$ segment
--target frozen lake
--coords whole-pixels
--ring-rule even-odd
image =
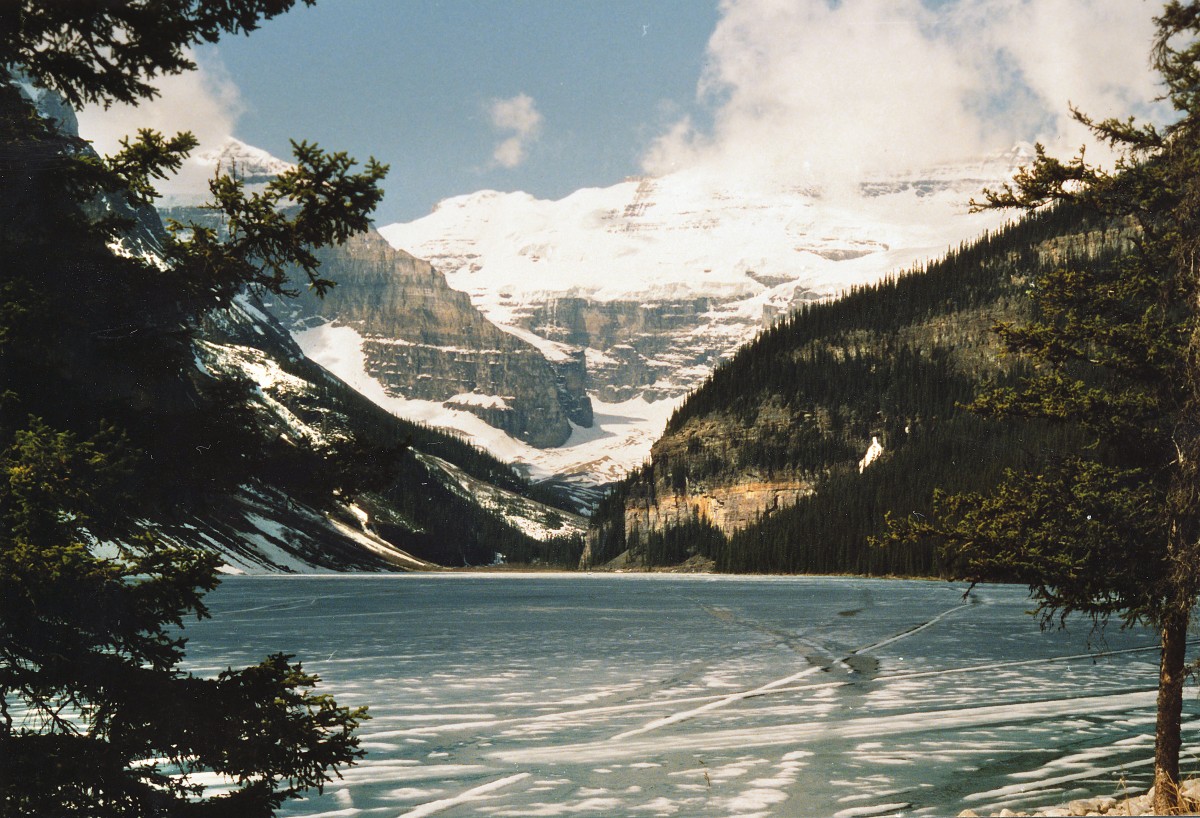
[[[319,797],[286,806],[288,816],[652,816],[941,815],[1043,805],[1148,786],[1157,664],[1153,633],[1112,629],[1099,636],[1082,620],[1064,631],[1040,632],[1022,587],[980,586],[966,602],[961,584],[842,578],[663,575],[547,575],[411,574],[394,576],[233,577],[209,597],[214,619],[187,625],[189,668],[206,675],[280,651],[296,654],[342,705],[369,705],[373,717],[360,731],[368,756]],[[1185,753],[1198,737],[1200,704],[1191,690],[1185,701]],[[1184,772],[1200,772],[1200,759],[1186,755]]]

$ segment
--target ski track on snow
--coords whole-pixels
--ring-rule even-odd
[[[938,711],[928,711],[851,719],[832,724],[810,722],[714,730],[702,734],[677,737],[670,740],[671,751],[710,752],[731,747],[745,749],[800,745],[835,739],[860,739],[902,735],[910,733],[998,725],[1035,720],[1081,712],[1095,714],[1125,711],[1154,705],[1157,691],[1152,689],[1108,696],[1069,698]],[[489,756],[508,764],[525,764],[569,760],[573,763],[590,764],[651,756],[662,751],[663,742],[651,739],[635,741],[624,739],[618,747],[613,740],[540,748],[497,751]]]
[[[470,789],[456,796],[427,803],[400,815],[399,818],[424,818],[458,805],[466,803],[478,797],[503,788],[529,777],[530,773],[517,773]]]

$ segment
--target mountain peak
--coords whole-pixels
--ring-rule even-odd
[[[278,158],[266,151],[229,136],[219,145],[195,156],[195,160],[198,164],[219,168],[221,172],[233,173],[249,184],[266,182],[284,172],[293,168],[294,165]]]

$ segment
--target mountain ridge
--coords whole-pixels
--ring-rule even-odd
[[[0,198],[11,265],[6,292],[10,298],[0,359],[5,375],[5,433],[17,441],[29,434],[87,441],[120,460],[123,489],[139,511],[135,529],[162,542],[215,551],[231,573],[430,569],[440,564],[491,563],[500,551],[521,563],[545,558],[551,546],[522,530],[523,520],[563,555],[575,548],[580,519],[532,499],[535,492],[511,468],[458,439],[390,416],[306,357],[250,288],[220,299],[215,285],[193,292],[172,274],[167,235],[157,210],[119,186],[116,175],[79,193],[54,177],[89,162],[90,147],[77,137],[60,101],[44,91],[33,98],[8,84],[0,84],[0,122],[24,139],[9,143],[28,184],[6,184]],[[487,508],[459,489],[465,474],[494,496]],[[99,521],[88,529],[97,549],[119,548]],[[40,120],[29,113],[35,102],[43,107]],[[31,433],[15,423],[26,416]]]

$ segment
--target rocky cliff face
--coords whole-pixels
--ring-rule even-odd
[[[587,362],[582,351],[558,354],[553,361],[532,345],[490,323],[471,303],[467,295],[451,288],[441,274],[428,263],[390,246],[378,233],[372,231],[353,237],[343,245],[320,250],[322,275],[338,283],[322,300],[305,291],[298,299],[264,299],[264,309],[293,329],[330,321],[353,328],[362,336],[365,372],[378,381],[389,396],[442,403],[447,408],[470,412],[525,443],[538,447],[560,446],[571,435],[571,425],[590,427],[593,421]],[[203,221],[206,215],[194,208],[167,208],[164,214],[182,221]]]
[[[631,499],[625,510],[625,528],[631,543],[645,535],[684,525],[693,520],[707,520],[724,534],[729,535],[759,521],[772,513],[792,506],[801,498],[812,493],[813,483],[807,480],[791,477],[747,474],[730,483],[698,483],[679,488],[663,484],[658,487],[663,490],[652,497],[643,496]]]
[[[667,480],[657,481],[653,490],[627,498],[622,512],[626,554],[638,552],[650,534],[660,534],[695,523],[711,524],[726,537],[760,523],[772,515],[795,505],[799,500],[812,494],[816,485],[813,481],[795,476],[745,474],[730,482],[704,481],[678,486]],[[606,562],[602,540],[613,534],[601,520],[588,530],[580,565],[586,569]]]
[[[965,409],[982,388],[1017,384],[1028,364],[1005,352],[992,329],[997,322],[1021,322],[1028,314],[1030,285],[1061,264],[1106,264],[1129,242],[1129,225],[1111,224],[1065,208],[1037,215],[960,248],[921,271],[812,306],[764,332],[719,369],[679,407],[652,448],[650,460],[599,504],[584,558],[601,565],[626,552],[677,560],[683,555],[669,547],[684,536],[694,541],[709,536],[704,552],[722,570],[930,574],[939,570],[935,552],[923,543],[907,549],[872,549],[867,544],[882,532],[886,516],[928,515],[937,486],[967,492],[995,484],[1007,468],[1025,468],[1031,459],[1088,445],[1059,427],[1033,423],[985,421]]]
[[[367,370],[393,396],[441,402],[453,408],[469,411],[517,438],[540,448],[561,445],[571,435],[570,423],[585,427],[592,425],[592,408],[586,393],[587,369],[582,353],[551,363],[537,348],[491,324],[471,303],[467,295],[450,288],[443,276],[428,263],[393,248],[375,232],[356,236],[343,246],[322,252],[322,272],[339,283],[322,301],[307,296],[302,307],[310,318],[315,316],[354,327],[363,336]]]
[[[471,450],[434,431],[421,430],[388,415],[305,357],[287,329],[274,319],[257,296],[243,292],[227,308],[207,314],[196,347],[196,363],[208,377],[249,380],[257,387],[249,407],[261,425],[298,448],[335,449],[353,444],[354,470],[376,468],[378,452],[370,449],[369,440],[405,441],[406,451],[397,455],[392,482],[318,508],[266,480],[241,487],[235,496],[221,498],[199,513],[187,513],[163,527],[162,535],[175,542],[198,541],[224,556],[227,570],[237,573],[430,569],[464,560],[491,560],[496,552],[508,552],[521,562],[540,559],[536,540],[573,535],[582,525],[582,518],[532,499],[508,468],[496,462],[473,462]],[[336,465],[319,463],[309,468],[329,470]],[[438,452],[465,465],[426,452]]]
[[[779,405],[770,405],[750,418],[738,418],[728,414],[692,419],[677,430],[663,435],[653,446],[649,462],[625,483],[614,497],[620,505],[620,520],[596,518],[582,560],[586,566],[607,561],[612,555],[611,537],[614,522],[624,538],[622,547],[637,551],[649,536],[698,522],[710,525],[728,537],[796,504],[813,493],[817,482],[816,476],[796,467],[772,468],[757,465],[735,468],[745,458],[742,453],[771,445],[782,435],[791,434],[798,421]]]
[[[606,403],[620,403],[642,394],[649,402],[684,395],[696,380],[711,370],[728,349],[731,337],[742,337],[752,330],[754,322],[728,308],[729,299],[702,297],[648,303],[636,300],[595,301],[578,297],[553,298],[522,311],[513,323],[541,337],[587,351],[587,363],[594,395]]]
[[[500,330],[472,305],[467,295],[450,288],[441,272],[401,250],[395,250],[372,229],[342,245],[319,251],[323,276],[339,283],[322,301],[305,292],[297,301],[266,300],[265,306],[290,329],[304,329],[322,321],[352,327],[362,336],[365,373],[379,382],[389,397],[438,402],[448,409],[469,412],[524,443],[541,448],[561,445],[571,434],[571,424],[586,428],[593,423],[586,359],[582,351],[553,349],[550,355],[514,334]],[[292,165],[233,138],[224,145],[190,159],[184,170],[191,176],[208,176],[217,171],[236,174],[253,194]],[[212,215],[196,206],[205,196],[189,193],[168,195],[160,211],[182,222],[210,223]]]
[[[866,180],[856,189],[822,190],[779,180],[762,190],[684,170],[658,178],[632,178],[610,187],[580,190],[558,201],[541,201],[520,192],[481,191],[443,201],[425,218],[379,229],[390,243],[429,260],[494,323],[515,330],[534,343],[585,348],[593,394],[602,404],[603,427],[640,425],[645,434],[610,440],[626,468],[635,468],[646,456],[646,443],[660,432],[660,412],[646,411],[646,405],[666,399],[673,403],[699,385],[721,360],[805,303],[830,296],[940,254],[946,248],[1002,222],[1002,214],[970,213],[966,203],[985,185],[996,186],[1029,157],[1021,147],[980,160]]]

